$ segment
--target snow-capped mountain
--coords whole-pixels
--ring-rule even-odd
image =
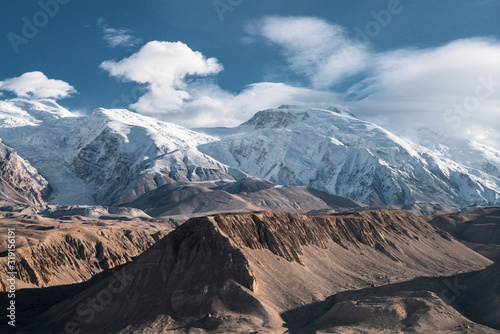
[[[406,141],[372,123],[358,119],[348,112],[338,108],[324,109],[304,109],[288,106],[258,112],[253,118],[238,127],[230,129],[207,129],[201,133],[125,110],[96,109],[90,116],[77,116],[50,100],[31,101],[20,99],[0,101],[0,139],[13,148],[47,180],[53,190],[50,202],[57,204],[96,204],[105,205],[129,203],[142,195],[163,185],[178,182],[193,182],[242,179],[247,174],[285,185],[309,186],[372,205],[424,202],[442,203],[457,207],[472,204],[491,205],[500,203],[500,151],[473,142],[451,146],[425,146]]]
[[[232,180],[244,177],[243,173],[222,164],[197,150],[197,146],[208,142],[215,141],[213,137],[198,133],[177,125],[160,121],[125,110],[113,110],[97,109],[85,120],[90,126],[85,132],[90,132],[101,125],[102,129],[98,135],[81,148],[73,161],[73,165],[78,176],[98,188],[96,199],[98,203],[115,204],[121,204],[130,202],[149,191],[168,183],[182,181],[194,182],[225,179]]]
[[[199,149],[225,164],[232,166],[249,174],[281,184],[303,185],[325,190],[333,194],[350,198],[360,202],[373,205],[424,202],[434,202],[457,206],[469,204],[490,205],[500,203],[500,181],[498,173],[498,162],[499,152],[491,148],[474,145],[475,154],[482,157],[481,162],[461,163],[467,156],[456,149],[446,150],[433,150],[404,140],[372,123],[358,119],[347,112],[334,108],[329,110],[315,109],[303,109],[292,106],[283,107],[258,112],[253,118],[234,129],[218,131],[221,140],[200,145]],[[209,133],[213,134],[217,131],[212,129]]]
[[[4,142],[17,150],[21,156],[29,161],[50,183],[54,191],[54,196],[51,201],[57,204],[119,204],[131,201],[148,191],[152,190],[165,183],[173,181],[201,181],[225,179],[234,180],[245,175],[240,172],[224,165],[197,150],[196,146],[216,140],[212,137],[176,125],[160,121],[125,110],[113,110],[97,109],[88,117],[78,117],[53,101],[47,100],[31,101],[16,99],[0,102],[0,136]]]
[[[441,157],[455,161],[469,167],[483,171],[500,179],[500,151],[476,141],[471,141],[442,138],[438,139],[436,134],[426,129],[420,129],[417,136],[412,140],[421,145],[434,151]]]

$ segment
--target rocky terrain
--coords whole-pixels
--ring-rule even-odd
[[[498,264],[494,264],[482,271],[437,278],[422,277],[405,282],[375,287],[341,292],[331,296],[321,302],[306,305],[283,314],[283,318],[289,321],[290,333],[379,333],[383,332],[444,333],[500,333],[499,307],[500,291],[497,286],[485,288],[484,283],[495,281],[498,274]]]
[[[50,191],[48,183],[29,163],[19,156],[15,150],[0,142],[0,203],[5,204],[13,204],[36,205],[44,203],[44,196],[47,196]]]
[[[300,109],[291,105],[259,112],[249,121],[236,128],[202,129],[195,131],[124,110],[96,109],[90,116],[77,116],[50,100],[33,101],[14,99],[0,102],[0,149],[0,227],[16,230],[16,296],[19,333],[235,333],[358,333],[403,332],[496,333],[500,331],[499,312],[498,261],[500,257],[499,207],[461,207],[472,204],[499,205],[500,184],[498,164],[500,152],[471,141],[459,152],[451,147],[414,144],[340,109]],[[0,303],[7,303],[7,235],[0,235]]]
[[[454,213],[424,217],[428,221],[433,225],[448,232],[457,239],[462,241],[466,245],[481,254],[495,261],[500,261],[500,207],[483,208],[472,206],[458,212]]]
[[[431,288],[416,284],[408,291],[396,287],[421,277],[445,277],[484,269],[492,262],[454,240],[451,236],[407,211],[371,211],[306,215],[272,212],[227,214],[193,218],[176,229],[117,272],[123,279],[119,282],[115,276],[103,277],[81,291],[76,287],[70,287],[75,293],[60,293],[73,296],[56,304],[32,322],[32,333],[43,328],[55,331],[70,327],[86,333],[156,333],[167,330],[180,333],[202,332],[206,330],[216,333],[284,332],[303,333],[302,328],[313,325],[317,329],[342,332],[338,326],[351,325],[398,330],[422,332],[481,330],[494,331],[465,318],[451,301]],[[105,305],[96,305],[93,312],[87,302],[106,293]],[[314,318],[316,305],[324,305],[326,298],[331,305],[323,309],[325,314]],[[348,314],[347,323],[335,322],[343,314]],[[384,289],[392,290],[376,299],[376,293]],[[359,289],[367,289],[368,293],[348,293]],[[311,311],[299,312],[302,316],[289,316],[302,309]],[[337,294],[332,303],[328,297]],[[24,332],[31,333],[27,325]],[[80,304],[80,314],[75,311]]]
[[[104,215],[97,217],[75,215],[75,209],[49,210],[45,215],[41,215],[29,207],[19,212],[11,211],[0,211],[0,227],[5,231],[9,228],[14,228],[16,232],[16,266],[17,278],[16,285],[17,289],[37,288],[77,283],[86,281],[102,271],[109,270],[130,261],[154,244],[174,227],[167,222],[158,220],[146,216],[140,217],[117,215]],[[7,263],[7,233],[0,235],[0,291],[5,291],[8,268]]]

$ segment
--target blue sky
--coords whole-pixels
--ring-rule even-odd
[[[440,138],[458,135],[500,147],[498,134],[500,89],[495,84],[500,81],[499,64],[500,0],[339,0],[335,1],[261,0],[201,0],[197,1],[151,0],[138,1],[56,0],[28,1],[0,0],[2,7],[0,18],[0,87],[4,98],[17,96],[54,98],[70,110],[87,113],[98,107],[128,108],[154,117],[192,127],[203,126],[234,125],[246,120],[259,109],[290,103],[322,107],[336,104],[348,107],[355,113],[401,134],[429,126]],[[484,93],[478,101],[474,94],[482,84]],[[34,32],[25,27],[26,23],[39,25]]]

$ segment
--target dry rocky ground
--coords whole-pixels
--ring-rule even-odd
[[[396,333],[405,332],[428,333],[497,333],[500,326],[498,313],[499,307],[498,265],[467,247],[447,233],[409,212],[394,210],[305,214],[269,212],[212,215],[191,219],[154,244],[158,226],[137,218],[126,221],[138,231],[149,223],[148,235],[153,239],[137,237],[147,250],[130,261],[126,258],[106,266],[116,268],[110,272],[104,265],[94,271],[104,272],[83,283],[21,290],[17,298],[22,306],[19,314],[21,333],[65,332],[96,333],[285,333]],[[114,245],[127,238],[118,232],[105,236]],[[80,263],[75,267],[86,268],[84,272],[90,274],[89,268]],[[118,225],[107,219],[110,230]],[[84,219],[77,223],[72,226],[82,226]]]

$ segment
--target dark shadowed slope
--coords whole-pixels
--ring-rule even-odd
[[[425,217],[431,224],[448,232],[453,235],[456,239],[460,240],[469,247],[481,254],[495,261],[500,261],[500,207],[482,208],[473,206],[459,212],[450,214]]]

